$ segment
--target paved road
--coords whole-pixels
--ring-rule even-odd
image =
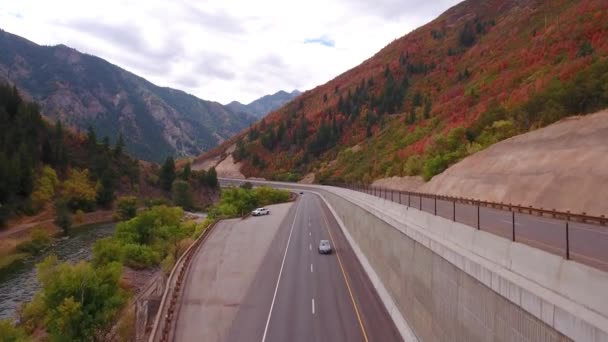
[[[313,194],[305,193],[296,201],[283,221],[258,268],[251,268],[256,272],[241,300],[232,304],[236,311],[233,319],[211,317],[193,312],[180,312],[178,327],[196,326],[188,330],[210,330],[209,325],[217,326],[221,320],[231,322],[226,334],[205,335],[204,339],[189,339],[211,341],[260,341],[264,342],[303,341],[401,341],[400,335],[332,215],[319,197]],[[316,251],[320,239],[329,239],[335,251],[332,255],[321,255]],[[238,254],[247,258],[251,250],[255,248],[253,243],[245,248],[229,243],[225,248],[238,249]],[[218,273],[215,281],[223,284],[243,282],[238,274],[229,281],[219,281],[222,275]],[[251,228],[258,229],[267,225],[266,217],[260,217]],[[186,319],[190,323],[182,323],[184,315],[197,315]],[[208,285],[202,285],[197,291],[203,291]],[[188,337],[202,336],[191,332]],[[199,255],[192,261],[200,263]],[[209,239],[202,250],[206,251]],[[199,282],[209,282],[200,278]],[[232,288],[225,289],[232,292]]]
[[[292,207],[292,203],[278,205],[270,206],[271,214],[263,217],[251,217],[244,220],[239,219],[220,221],[211,234],[193,258],[179,308],[175,340],[180,341],[223,341],[253,279],[282,222]]]
[[[385,341],[401,341],[398,332],[332,215],[316,195],[305,193],[297,203],[293,217],[282,227],[273,244],[273,248],[266,257],[245,299],[244,308],[239,311],[228,336],[227,341]],[[329,239],[336,252],[330,255],[321,255],[316,251],[320,239]]]

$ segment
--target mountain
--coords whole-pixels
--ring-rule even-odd
[[[590,113],[608,106],[606,86],[608,76],[608,2],[601,0],[555,0],[467,0],[451,8],[431,22],[394,41],[363,63],[328,82],[304,93],[251,128],[197,159],[197,163],[226,157],[229,152],[245,176],[292,180],[314,173],[317,182],[339,181],[368,183],[375,179],[394,176],[421,175],[428,180],[463,158],[509,137],[545,126],[570,115]]]
[[[264,96],[246,105],[242,104],[238,101],[234,101],[226,105],[229,108],[236,112],[250,114],[258,118],[262,118],[271,112],[279,108],[286,103],[299,96],[302,92],[295,90],[290,93],[281,90],[274,94]]]
[[[179,90],[157,86],[138,76],[97,57],[81,53],[64,45],[50,46],[41,46],[5,31],[0,31],[0,79],[15,85],[41,105],[43,114],[52,120],[59,119],[72,126],[82,129],[93,126],[99,137],[108,136],[112,142],[117,140],[119,132],[123,133],[128,151],[139,158],[151,161],[162,161],[168,155],[195,155],[213,147],[247,127],[256,120],[252,116],[234,112],[218,103],[203,100]]]

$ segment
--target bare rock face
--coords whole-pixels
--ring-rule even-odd
[[[253,116],[236,112],[218,103],[202,100],[178,90],[159,87],[123,69],[97,57],[80,53],[76,50],[63,45],[53,46],[40,46],[27,40],[0,30],[0,45],[2,49],[0,56],[0,80],[16,85],[26,97],[41,104],[43,114],[52,119],[59,119],[73,127],[83,129],[93,126],[99,137],[108,136],[112,142],[122,133],[126,142],[126,149],[140,159],[159,162],[169,155],[182,156],[197,155],[213,147],[247,127],[256,120]]]
[[[593,115],[568,118],[547,127],[500,142],[459,162],[421,187],[420,191],[455,196],[471,197],[486,200],[539,207],[597,215],[608,213],[608,146],[608,110]]]

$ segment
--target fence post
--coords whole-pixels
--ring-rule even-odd
[[[394,190],[391,189],[391,201],[394,202]]]
[[[419,193],[419,197],[420,209],[422,212],[422,197]]]
[[[453,220],[455,223],[456,219],[456,201],[454,198],[453,203]]]
[[[569,222],[567,219],[566,224],[566,259],[569,260],[570,258],[569,241]]]
[[[408,192],[408,207],[411,207],[411,194],[412,193]]]
[[[437,216],[437,198],[435,194],[434,199],[434,215]]]
[[[516,212],[512,211],[512,241],[515,241],[515,213]]]
[[[480,206],[478,202],[477,205],[477,229],[480,230]]]
[[[402,191],[399,191],[399,204],[402,204]]]

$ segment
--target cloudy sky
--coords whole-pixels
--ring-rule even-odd
[[[73,0],[21,0],[0,2],[0,28],[43,45],[64,44],[84,52],[102,57],[159,85],[181,89],[204,99],[227,103],[233,100],[247,103],[267,94],[282,90],[306,90],[323,83],[360,63],[395,39],[433,19],[461,0],[316,0],[296,1],[274,0],[105,0],[101,1]]]

